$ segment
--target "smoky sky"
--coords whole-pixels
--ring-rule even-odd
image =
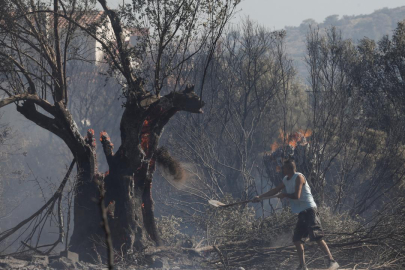
[[[386,8],[395,8],[405,5],[404,0],[242,0],[238,8],[239,12],[235,16],[233,23],[236,23],[247,16],[261,24],[275,30],[284,28],[286,26],[298,26],[304,19],[313,19],[318,22],[322,22],[327,17],[331,15],[340,15],[338,16],[369,14],[379,9]],[[130,3],[130,0],[108,0],[109,6],[114,7],[123,2]]]

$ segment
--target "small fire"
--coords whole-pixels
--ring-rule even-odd
[[[102,143],[107,142],[113,149],[114,145],[111,141],[111,139],[108,134],[107,132],[103,131],[101,132],[100,133],[100,140]]]
[[[276,151],[279,147],[279,144],[276,142],[274,142],[271,146],[271,150],[272,152]]]
[[[87,134],[85,138],[86,143],[87,143],[93,147],[96,147],[96,144],[94,136],[95,133],[93,129],[88,129]]]
[[[148,153],[149,147],[149,137],[150,131],[149,120],[147,119],[145,119],[143,123],[141,138],[141,146],[143,150],[147,153]]]
[[[291,146],[295,148],[300,140],[301,138],[300,134],[298,132],[294,132],[296,133],[293,133],[289,135],[287,135],[287,143]]]
[[[141,206],[143,209],[145,205],[143,202]]]
[[[271,146],[271,151],[274,152],[281,146],[287,144],[294,148],[298,145],[304,145],[308,143],[306,139],[312,135],[312,131],[310,130],[304,130],[300,129],[299,131],[291,133],[284,133],[284,131],[280,129],[279,134],[279,138],[281,142],[282,143],[275,141]]]
[[[141,139],[141,144],[142,148],[146,153],[149,147],[149,134],[142,134]]]

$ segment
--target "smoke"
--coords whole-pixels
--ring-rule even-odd
[[[290,232],[286,233],[283,233],[277,236],[273,239],[272,239],[270,247],[276,247],[287,246],[291,244],[292,242],[292,233]]]
[[[183,180],[185,175],[184,171],[180,163],[171,156],[168,151],[166,147],[161,147],[156,150],[156,161],[159,167],[161,168],[163,173],[171,179],[175,181],[175,182],[179,182]]]

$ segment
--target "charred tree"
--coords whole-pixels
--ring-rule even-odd
[[[98,0],[103,12],[92,9],[92,4],[84,0],[66,3],[56,0],[50,6],[44,3],[35,4],[31,1],[7,0],[0,8],[0,55],[1,89],[5,96],[0,102],[0,107],[13,103],[21,114],[31,121],[62,139],[71,152],[77,165],[77,183],[74,201],[74,227],[69,246],[71,250],[79,253],[82,260],[94,260],[96,254],[105,252],[102,244],[105,234],[100,226],[101,214],[99,204],[100,193],[96,183],[104,182],[105,191],[104,195],[114,249],[125,251],[125,254],[139,251],[150,245],[161,244],[156,228],[152,195],[152,181],[157,162],[161,161],[175,177],[180,177],[181,169],[164,148],[158,148],[160,137],[166,124],[178,112],[201,113],[204,102],[200,99],[204,83],[200,84],[200,95],[196,94],[187,77],[190,68],[187,64],[198,57],[206,68],[215,52],[217,42],[239,1],[225,0],[214,3],[202,3],[197,5],[192,1],[177,1],[155,5],[155,1],[134,2],[131,8],[122,7],[121,12],[109,9],[105,0]],[[86,36],[98,42],[101,46],[105,62],[109,67],[108,75],[117,77],[124,85],[123,98],[124,111],[120,122],[121,144],[115,154],[110,138],[105,131],[99,135],[109,168],[108,173],[100,173],[98,169],[95,132],[90,128],[84,137],[77,126],[72,114],[68,109],[69,86],[68,79],[69,66],[79,59],[85,59],[80,50],[83,46],[77,44],[79,36]],[[145,34],[140,46],[132,49],[126,40],[129,30],[125,29],[125,22],[140,31],[144,22],[156,24],[154,33]],[[152,70],[152,80],[145,80],[150,74],[134,70],[134,58],[142,65],[142,55],[149,55],[144,64],[153,63],[145,70]],[[135,12],[143,13],[147,18],[143,21],[137,21],[138,16],[125,16]],[[89,15],[100,14],[89,23]],[[1,233],[0,242],[10,235]]]
[[[157,161],[164,150],[158,149],[159,139],[166,124],[177,111],[185,111],[198,114],[204,104],[190,86],[184,92],[173,92],[145,107],[138,107],[128,103],[121,119],[121,136],[122,144],[114,155],[113,150],[113,145],[107,133],[102,131],[100,138],[109,167],[109,171],[105,176],[106,202],[114,208],[109,214],[109,222],[112,234],[114,248],[119,250],[123,248],[130,253],[137,250],[141,250],[154,243],[161,244],[156,228],[152,195],[152,180]],[[82,253],[82,240],[78,237],[76,243],[72,237],[72,246]],[[166,167],[173,164],[161,164]],[[155,99],[153,96],[148,99]],[[175,170],[174,174],[179,173]]]

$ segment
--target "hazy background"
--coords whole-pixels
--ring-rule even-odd
[[[234,23],[247,16],[261,24],[274,29],[281,29],[287,26],[299,26],[303,20],[311,18],[318,22],[322,22],[326,17],[335,14],[340,16],[347,15],[354,15],[369,14],[379,9],[386,8],[393,8],[405,5],[404,0],[338,0],[284,0],[280,1],[264,0],[242,0],[239,6],[239,11],[234,20]],[[109,1],[111,6],[122,4],[123,0],[115,0]],[[128,0],[124,0],[127,4],[131,2]]]
[[[280,1],[262,0],[246,0],[241,2],[240,6],[241,10],[238,16],[248,16],[262,24],[272,28],[279,29],[283,28],[285,26],[298,26],[305,19],[311,18],[318,22],[322,22],[327,16],[335,14],[342,16],[345,15],[353,15],[368,14],[385,7],[391,8],[398,7],[405,4],[405,2],[400,0],[390,0],[386,1],[378,0],[300,0],[284,0]]]

